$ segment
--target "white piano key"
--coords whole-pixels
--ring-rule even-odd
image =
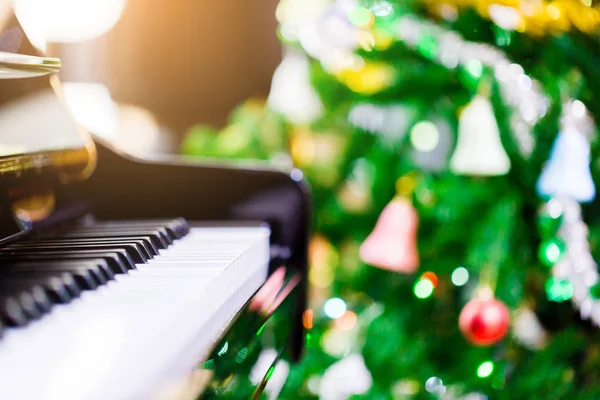
[[[156,258],[125,275],[117,275],[115,280],[93,291],[87,291],[68,305],[55,306],[49,314],[25,327],[8,329],[0,342],[0,398],[71,399],[146,399],[153,390],[151,383],[158,385],[192,367],[196,360],[189,355],[205,354],[223,328],[266,278],[269,259],[269,232],[267,228],[244,228],[191,228],[190,233],[160,253]]]

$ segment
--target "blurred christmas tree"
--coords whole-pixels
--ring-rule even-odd
[[[281,398],[460,399],[600,399],[600,285],[595,257],[600,239],[600,213],[596,204],[594,181],[600,178],[600,156],[594,120],[600,117],[600,7],[592,0],[376,0],[368,1],[282,0],[276,12],[287,54],[275,74],[266,109],[253,100],[232,113],[231,124],[219,133],[199,126],[191,130],[183,145],[186,154],[269,159],[276,165],[301,167],[312,186],[315,206],[315,235],[310,248],[314,325],[303,365],[293,368]]]

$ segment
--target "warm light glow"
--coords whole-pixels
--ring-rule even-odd
[[[89,131],[103,138],[114,141],[119,139],[119,107],[112,99],[108,88],[104,84],[71,82],[64,82],[63,86],[65,99],[70,110],[77,123]]]
[[[102,35],[113,27],[119,19],[124,9],[125,0],[15,0],[15,12],[28,35],[32,31],[37,32],[34,36],[47,42],[76,42],[90,40]]]
[[[312,329],[313,325],[313,314],[314,314],[312,309],[308,309],[303,312],[302,320],[303,326],[307,329]]]
[[[430,271],[429,272],[425,272],[421,277],[421,279],[426,279],[430,281],[433,285],[434,288],[437,287],[438,281],[436,274]]]
[[[335,321],[335,326],[340,329],[345,330],[351,330],[356,325],[357,321],[357,316],[354,312],[350,311],[346,311],[342,316]]]

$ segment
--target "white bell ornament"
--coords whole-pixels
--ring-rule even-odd
[[[450,161],[450,168],[452,172],[458,175],[483,176],[498,176],[508,174],[511,164],[501,142],[500,133],[492,107],[488,99],[478,94],[465,108],[460,115],[459,120],[457,143]]]

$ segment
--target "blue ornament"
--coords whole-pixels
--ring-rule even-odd
[[[595,197],[595,187],[590,170],[590,145],[588,139],[579,131],[575,129],[567,129],[560,132],[553,145],[550,157],[545,166],[537,182],[537,191],[540,196],[547,197],[567,197],[583,203],[592,201]]]

